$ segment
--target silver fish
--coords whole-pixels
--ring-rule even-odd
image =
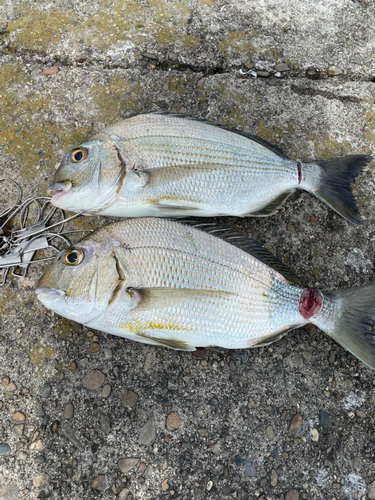
[[[99,229],[63,252],[41,277],[36,293],[46,307],[65,317],[93,328],[141,342],[190,351],[198,347],[219,346],[232,349],[266,345],[282,337],[287,331],[311,323],[325,332],[370,367],[375,369],[375,347],[372,331],[375,313],[375,284],[358,288],[325,292],[298,286],[296,278],[255,242],[247,238],[239,241],[239,248],[215,236],[188,225],[164,219],[144,218],[122,221]]]
[[[350,222],[360,224],[360,217],[355,200],[350,190],[350,184],[364,166],[372,159],[368,155],[348,156],[331,160],[304,163],[288,159],[279,148],[258,137],[243,132],[185,116],[161,113],[152,113],[135,116],[104,129],[87,142],[69,152],[62,161],[47,191],[52,197],[52,203],[63,209],[94,214],[127,217],[179,217],[193,216],[208,217],[221,215],[242,216],[266,216],[274,213],[296,189],[306,190],[317,197]]]

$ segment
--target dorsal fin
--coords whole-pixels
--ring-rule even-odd
[[[245,137],[256,142],[270,150],[279,156],[284,158],[288,158],[281,148],[272,144],[265,140],[259,137],[237,129],[235,128],[225,126],[218,123],[209,121],[202,118],[198,118],[183,114],[174,113],[167,111],[158,111],[144,114],[154,114],[167,115],[172,117],[183,118],[204,123],[210,125],[232,132]]]
[[[258,260],[267,265],[279,273],[292,283],[297,285],[301,285],[299,278],[286,266],[281,262],[271,253],[266,249],[257,241],[242,235],[230,229],[226,229],[219,225],[214,223],[204,223],[187,219],[187,220],[178,221],[187,224],[217,237],[231,244],[248,253]]]

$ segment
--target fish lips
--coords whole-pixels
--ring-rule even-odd
[[[62,300],[65,301],[66,295],[64,291],[56,288],[48,287],[39,287],[35,290],[37,297],[46,307],[50,309],[55,310],[58,305]]]
[[[65,193],[72,188],[72,182],[68,180],[64,180],[64,181],[53,183],[47,188],[47,191],[48,195],[52,197],[52,201],[53,203],[57,201]]]

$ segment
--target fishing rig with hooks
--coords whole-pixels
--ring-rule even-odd
[[[67,235],[75,233],[92,231],[88,229],[76,230],[64,230],[65,223],[81,215],[80,212],[67,218],[62,210],[51,205],[51,198],[43,197],[28,198],[22,202],[22,191],[20,186],[16,181],[6,178],[0,178],[0,184],[7,181],[17,189],[16,199],[12,205],[0,212],[0,286],[5,284],[8,276],[20,278],[26,276],[29,265],[36,263],[53,259],[60,253],[60,249],[56,246],[57,240],[70,246],[72,244]],[[45,251],[51,249],[53,255],[33,260],[37,251]]]

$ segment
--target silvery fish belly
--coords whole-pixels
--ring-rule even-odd
[[[295,189],[304,189],[314,194],[347,219],[355,223],[360,221],[358,210],[349,186],[363,166],[369,162],[371,157],[363,155],[350,156],[327,161],[303,163],[288,159],[281,150],[258,137],[239,131],[185,116],[160,113],[152,113],[133,117],[111,126],[100,132],[89,141],[74,149],[65,156],[48,189],[53,204],[63,209],[82,212],[125,217],[137,217],[152,216],[165,217],[230,215],[243,216],[265,216],[274,213]]]
[[[193,350],[197,347],[217,346],[237,348],[265,345],[281,337],[290,329],[313,322],[371,366],[375,363],[373,341],[368,336],[366,319],[375,312],[373,285],[346,292],[324,292],[300,287],[292,283],[293,278],[281,264],[279,273],[277,261],[249,238],[239,241],[244,250],[191,226],[163,219],[146,218],[124,221],[101,228],[62,253],[43,275],[37,289],[38,298],[49,308],[61,315],[96,329],[137,341],[185,350]],[[361,324],[356,323],[360,316]]]

